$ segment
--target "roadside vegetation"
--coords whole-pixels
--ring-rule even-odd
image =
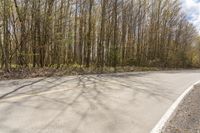
[[[54,72],[58,75],[66,74],[71,75],[75,74],[130,71],[151,70],[157,70],[163,68],[196,68],[200,67],[200,40],[198,36],[198,32],[192,24],[188,21],[186,16],[182,10],[180,0],[0,0],[0,64],[1,70],[0,72],[1,78],[28,77],[47,76]]]

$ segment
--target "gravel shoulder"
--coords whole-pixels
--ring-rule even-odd
[[[162,132],[163,133],[200,133],[200,85],[196,85],[192,91],[188,94],[180,104],[176,110],[176,111],[172,116],[164,128]]]

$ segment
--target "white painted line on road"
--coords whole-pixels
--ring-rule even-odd
[[[178,98],[171,106],[167,111],[162,117],[158,123],[156,125],[151,131],[150,133],[161,133],[161,132],[165,125],[168,121],[172,114],[173,114],[177,107],[188,93],[192,91],[191,90],[195,87],[194,86],[200,83],[200,80],[198,81],[193,84],[187,89],[186,90],[183,94],[182,92],[182,95],[178,97]]]

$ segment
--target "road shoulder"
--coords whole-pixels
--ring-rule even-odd
[[[162,131],[162,133],[199,133],[200,131],[200,93],[200,84],[197,85],[196,84],[189,94],[185,97],[176,110],[172,116],[166,124]]]

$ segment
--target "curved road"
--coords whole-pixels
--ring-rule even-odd
[[[149,133],[151,130],[174,101],[192,84],[200,79],[200,71],[194,70],[188,71],[175,71],[153,72],[139,72],[115,74],[97,75],[74,76],[47,78],[40,78],[21,80],[0,81],[0,132],[3,133]]]

